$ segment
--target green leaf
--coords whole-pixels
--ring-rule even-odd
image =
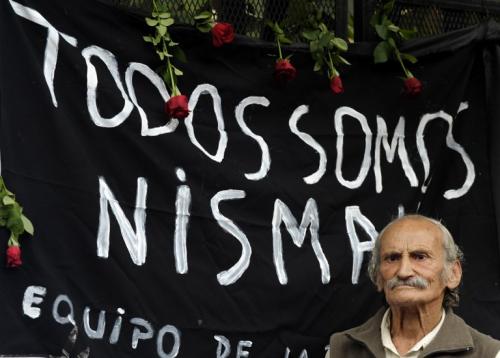
[[[312,41],[316,40],[318,37],[318,32],[314,30],[312,31],[304,31],[302,32],[302,36],[307,40]]]
[[[321,33],[319,37],[319,40],[318,45],[323,48],[329,45],[331,40],[333,39],[333,35],[327,32],[325,33]]]
[[[391,0],[384,4],[383,9],[384,13],[386,14],[390,14],[394,8],[395,0]]]
[[[163,19],[158,22],[162,25],[167,27],[172,25],[175,22],[173,18],[166,18],[168,19]]]
[[[163,12],[157,15],[160,18],[164,19],[171,18],[171,14],[167,12]]]
[[[393,24],[392,24],[388,26],[387,29],[392,32],[397,32],[401,29],[399,27]]]
[[[337,59],[338,59],[340,63],[342,63],[346,65],[351,65],[351,63],[349,62],[343,57],[339,55],[338,54]]]
[[[391,48],[392,47],[394,49],[398,48],[397,47],[395,40],[391,37],[389,38],[388,38],[387,42]]]
[[[408,61],[413,64],[414,64],[419,60],[414,56],[409,54],[403,53],[400,54],[402,58]]]
[[[324,64],[325,60],[323,54],[323,52],[314,52],[316,53],[311,53],[311,55],[314,61],[320,63],[322,65]]]
[[[164,36],[165,35],[167,31],[167,27],[162,25],[158,25],[156,28],[158,32],[161,36]]]
[[[311,46],[309,46],[310,48],[310,52],[313,54],[319,51],[320,50],[319,43],[318,41],[311,41],[309,45]]]
[[[279,23],[275,23],[275,30],[274,30],[276,34],[283,35],[284,33],[284,32],[278,24]]]
[[[24,229],[27,232],[31,235],[34,235],[34,229],[33,225],[29,219],[26,216],[22,215],[21,214],[21,219],[23,223]]]
[[[200,32],[207,33],[211,31],[212,27],[209,23],[205,23],[201,24],[196,24],[196,27]]]
[[[281,28],[277,22],[273,22],[267,19],[266,24],[276,35],[280,35],[284,34],[284,32]]]
[[[147,18],[145,19],[148,26],[152,26],[153,27],[157,25],[158,24],[158,20],[153,19],[149,18]]]
[[[11,205],[16,204],[15,200],[8,196],[4,196],[2,201],[4,205]]]
[[[387,27],[391,25],[395,25],[394,24],[390,19],[388,16],[384,15],[383,17],[382,15],[382,22],[381,24]]]
[[[178,76],[182,76],[183,74],[183,72],[179,69],[177,67],[173,66],[174,72],[175,75]]]
[[[313,71],[317,71],[316,72],[321,70],[322,66],[322,64],[318,62],[315,62],[313,69]]]
[[[341,51],[347,51],[348,47],[348,45],[346,41],[341,38],[336,37],[334,38],[333,39],[333,45],[339,49]]]
[[[280,42],[280,43],[285,44],[292,44],[292,41],[283,35],[279,35],[278,38]]]
[[[375,29],[379,37],[385,40],[387,39],[388,31],[387,27],[383,25],[375,25]]]
[[[413,38],[417,32],[417,30],[415,29],[400,29],[398,33],[400,35],[402,39],[407,40]]]
[[[208,19],[212,18],[212,13],[208,11],[205,11],[195,16],[194,17],[195,20],[199,20]]]
[[[389,56],[391,52],[391,49],[387,42],[383,41],[378,44],[374,50],[373,54],[375,63],[384,63],[388,61]]]
[[[143,36],[143,40],[146,42],[153,43],[153,38],[150,36]]]
[[[24,225],[19,213],[12,213],[7,220],[7,227],[11,232],[13,234],[17,236],[22,234],[24,231]]]
[[[160,58],[160,60],[164,61],[163,60],[165,56],[164,52],[160,51],[157,50],[156,52]]]

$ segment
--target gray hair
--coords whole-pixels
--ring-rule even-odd
[[[458,261],[463,264],[464,257],[463,253],[454,240],[448,229],[439,221],[422,215],[414,214],[402,216],[395,219],[385,226],[376,239],[368,266],[368,273],[370,278],[376,286],[378,283],[380,264],[380,239],[391,225],[403,219],[409,219],[424,220],[433,224],[441,230],[442,236],[443,247],[445,254],[445,265],[442,276],[442,281],[447,281],[450,274],[452,264]],[[459,302],[459,286],[453,289],[446,288],[443,303],[443,307],[446,309],[458,306]]]

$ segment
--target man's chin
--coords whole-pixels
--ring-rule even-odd
[[[393,290],[390,295],[386,295],[386,299],[387,303],[391,306],[409,306],[414,305],[422,301],[417,293],[417,289],[413,287],[409,287],[403,288],[404,287],[399,287]]]

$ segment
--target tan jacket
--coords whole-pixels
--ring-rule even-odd
[[[418,357],[466,357],[493,358],[500,350],[500,341],[496,340],[491,337],[481,333],[469,326],[459,317],[452,312],[453,311],[448,309],[443,325],[433,340],[422,352]],[[380,325],[386,308],[382,308],[372,317],[368,321],[361,325],[343,332],[336,333],[330,337],[330,358],[342,358],[346,357],[361,358],[385,358],[385,352],[382,345]]]

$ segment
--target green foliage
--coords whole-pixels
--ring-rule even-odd
[[[377,63],[383,63],[388,61],[391,50],[389,43],[385,41],[381,41],[376,47],[373,53],[374,57],[374,62]]]
[[[316,23],[322,22],[331,28],[335,23],[334,6],[323,1],[309,0],[289,0],[286,14],[280,22],[280,26],[293,42],[297,42],[301,41],[301,34],[309,29],[315,27]]]
[[[274,32],[277,43],[278,42],[281,44],[290,44],[293,42],[287,37],[286,37],[285,33],[282,28],[281,28],[277,22],[266,21],[266,25],[270,27],[273,32]]]
[[[212,11],[204,11],[194,17],[195,25],[196,28],[200,31],[206,33],[210,32],[211,29],[215,21],[214,19],[214,15]]]
[[[390,0],[383,2],[372,17],[370,23],[374,28],[381,40],[375,48],[373,54],[375,63],[384,63],[392,59],[397,60],[401,65],[406,77],[408,78],[412,76],[411,72],[404,66],[404,61],[407,61],[413,64],[417,62],[417,58],[412,55],[399,52],[398,44],[405,40],[411,39],[416,33],[416,29],[402,29],[391,21],[389,17],[394,7],[395,0]]]
[[[31,235],[34,235],[34,228],[31,222],[23,213],[23,209],[15,199],[15,195],[6,188],[3,178],[0,175],[0,226],[5,227],[10,231],[9,246],[14,245],[19,245],[19,237],[25,232]]]
[[[173,41],[167,29],[175,22],[170,12],[167,11],[166,4],[164,3],[157,4],[155,0],[153,0],[153,11],[150,17],[145,18],[145,21],[148,26],[154,28],[154,35],[148,36],[143,36],[143,40],[153,45],[156,53],[162,62],[166,63],[161,69],[161,75],[170,90],[173,96],[180,94],[180,92],[177,86],[177,76],[182,76],[183,72],[172,63],[172,59],[174,58],[179,61],[186,62],[186,57],[179,44]]]
[[[278,51],[278,57],[279,59],[283,59],[282,49],[281,48],[281,44],[290,44],[293,42],[288,38],[286,37],[285,33],[282,29],[277,22],[266,21],[266,25],[271,28],[275,36],[275,40],[277,45]],[[287,59],[290,57],[288,55]]]
[[[320,72],[326,65],[327,73],[329,78],[338,76],[339,74],[337,67],[342,64],[349,65],[351,64],[340,54],[348,50],[348,43],[343,39],[335,36],[333,32],[329,30],[323,22],[319,21],[320,17],[317,13],[314,18],[309,19],[312,26],[306,29],[302,32],[302,36],[309,44],[309,49],[314,62],[313,70]]]

